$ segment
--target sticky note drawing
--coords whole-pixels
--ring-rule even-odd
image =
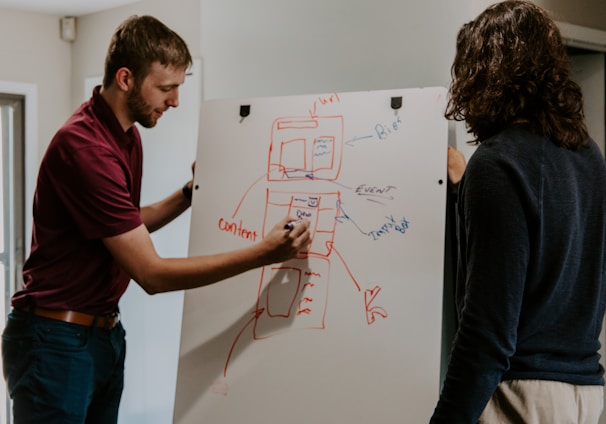
[[[341,165],[343,144],[343,116],[331,116],[325,117],[315,116],[313,117],[287,118],[279,118],[274,121],[272,128],[268,169],[268,181],[290,181],[314,179],[334,180],[338,178]]]

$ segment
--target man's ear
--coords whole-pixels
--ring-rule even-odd
[[[129,91],[134,85],[134,78],[131,71],[127,67],[122,67],[116,72],[115,79],[116,84],[119,89],[123,91]]]

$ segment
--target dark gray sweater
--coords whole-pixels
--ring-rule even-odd
[[[606,214],[606,163],[596,144],[592,142],[588,148],[572,151],[557,146],[545,138],[532,134],[521,126],[514,126],[480,144],[471,158],[459,187],[458,215],[459,269],[456,294],[459,323],[442,392],[431,423],[476,423],[497,385],[503,380],[520,379],[552,380],[581,385],[604,385],[603,370],[599,363],[599,337],[604,311],[605,294]]]

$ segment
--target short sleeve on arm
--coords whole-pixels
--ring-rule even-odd
[[[56,149],[46,158],[48,162],[45,176],[54,187],[55,191],[63,204],[72,221],[82,236],[90,239],[114,236],[134,229],[142,223],[140,216],[139,206],[134,199],[138,199],[138,194],[133,193],[134,178],[126,162],[116,152],[109,148],[94,145],[73,149]]]

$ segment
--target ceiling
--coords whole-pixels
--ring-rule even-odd
[[[8,9],[24,11],[41,13],[59,16],[80,16],[136,2],[140,0],[0,0],[0,9]]]

